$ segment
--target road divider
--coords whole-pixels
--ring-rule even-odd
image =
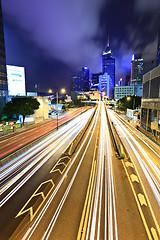
[[[108,121],[111,134],[111,137],[113,141],[113,145],[115,150],[116,150],[118,154],[121,158],[122,159],[126,158],[125,157],[125,154],[123,145],[116,131],[115,127],[113,123],[108,115],[107,111],[106,110],[107,119]]]

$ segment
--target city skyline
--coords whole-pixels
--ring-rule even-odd
[[[50,3],[43,5],[45,3],[40,3],[37,8],[36,2],[31,4],[29,1],[23,5],[17,1],[2,1],[6,49],[7,63],[13,65],[24,66],[26,70],[26,74],[27,90],[34,90],[34,85],[39,84],[40,91],[46,91],[50,88],[57,90],[62,86],[68,90],[69,86],[70,76],[74,74],[85,65],[94,73],[101,72],[101,55],[107,44],[108,35],[109,35],[112,52],[116,60],[116,83],[122,77],[130,72],[132,55],[141,52],[144,59],[144,68],[148,71],[156,57],[159,15],[160,4],[158,0],[153,3],[149,0],[144,2],[132,1],[128,2],[124,1],[114,4],[110,1],[104,2],[103,0],[94,2],[92,5],[90,1],[82,1],[78,4],[73,4],[71,0],[67,4],[62,0],[58,3]]]

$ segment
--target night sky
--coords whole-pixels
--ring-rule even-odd
[[[44,93],[50,88],[54,91],[64,87],[69,91],[70,81],[70,76],[80,70],[84,66],[88,66],[94,74],[101,71],[101,55],[107,43],[108,35],[110,40],[110,45],[113,55],[116,59],[116,82],[121,77],[130,72],[132,54],[141,53],[144,59],[144,73],[152,66],[152,60],[155,59],[156,54],[158,30],[160,22],[160,0],[29,0],[25,1],[19,0],[1,0],[3,12],[7,64],[25,66],[27,91],[34,91],[34,84],[39,84],[39,90]]]

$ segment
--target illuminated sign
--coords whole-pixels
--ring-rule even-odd
[[[8,87],[8,95],[13,96],[24,96],[26,95],[25,84],[25,76],[24,67],[15,66],[9,65],[7,65],[7,71]]]

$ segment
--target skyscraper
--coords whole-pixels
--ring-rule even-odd
[[[114,98],[114,94],[115,78],[115,59],[112,55],[111,50],[109,46],[109,42],[108,40],[107,47],[103,52],[102,57],[102,72],[103,74],[107,73],[109,75],[112,82],[112,84],[110,81],[110,88],[114,88],[108,91],[113,93],[109,95],[113,97],[110,98]]]
[[[6,100],[7,92],[8,88],[7,79],[6,66],[6,62],[5,45],[4,38],[3,21],[2,13],[1,0],[0,2],[0,98],[2,101]]]
[[[91,73],[89,69],[90,68],[84,67],[83,66],[82,71],[78,72],[78,74],[77,74],[73,76],[72,75],[71,82],[71,91],[86,91],[86,92],[90,90],[91,80]]]
[[[142,54],[137,54],[132,56],[131,67],[131,85],[135,86],[135,95],[140,96],[142,96],[142,90],[143,74],[143,59],[141,55]]]
[[[113,76],[110,75],[106,73],[103,73],[105,74],[99,76],[99,91],[102,93],[100,94],[104,94],[108,99],[113,99],[114,97],[114,89],[113,80]]]
[[[157,51],[156,64],[156,66],[160,65],[160,26],[159,24],[159,29],[158,38]]]
[[[136,54],[132,56],[131,69],[131,84],[134,85],[142,85],[143,77],[143,59],[141,55],[142,54]]]

